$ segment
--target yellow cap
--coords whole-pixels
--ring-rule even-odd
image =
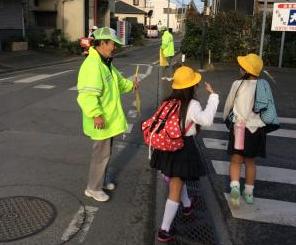
[[[260,56],[252,53],[245,56],[238,56],[237,59],[238,62],[241,67],[248,73],[257,77],[259,76],[262,70],[263,66],[263,61]]]
[[[194,70],[189,67],[185,66],[182,66],[175,71],[173,78],[172,88],[175,89],[183,89],[191,87],[197,84],[201,81],[201,74],[196,72],[194,72]]]

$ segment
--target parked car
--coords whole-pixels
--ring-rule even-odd
[[[146,29],[146,37],[149,38],[157,38],[159,35],[159,33],[157,25],[150,25],[152,26],[147,26]]]

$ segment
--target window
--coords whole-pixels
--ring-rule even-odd
[[[133,5],[138,6],[139,4],[139,0],[133,0]]]
[[[35,12],[35,14],[36,22],[37,26],[41,27],[50,28],[56,28],[56,24],[57,14],[56,12],[41,11],[43,12]]]
[[[177,9],[168,8],[170,9],[166,8],[163,8],[163,13],[165,14],[169,14],[167,13],[172,14],[176,14],[177,13]]]

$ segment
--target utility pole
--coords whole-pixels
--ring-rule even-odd
[[[170,10],[170,0],[168,0],[167,14],[167,28],[169,28],[169,24]]]
[[[25,10],[25,5],[26,3],[22,1],[22,35],[25,42],[26,34],[25,19],[25,12],[24,8]]]
[[[184,0],[182,0],[181,5],[181,31],[183,34],[184,30],[184,7],[183,9],[184,4]]]
[[[267,5],[267,0],[265,0],[264,3],[263,21],[262,26],[261,35],[260,48],[260,52],[259,52],[261,59],[263,55],[263,53],[264,39],[265,31],[266,21]]]
[[[206,18],[208,6],[208,0],[204,0],[204,6],[203,15],[202,32],[202,38],[200,60],[200,66],[202,70],[204,66],[205,45],[206,39],[205,41],[206,36],[207,22]]]

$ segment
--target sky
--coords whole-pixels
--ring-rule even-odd
[[[194,0],[194,1],[196,5],[199,10],[202,10],[203,6],[203,2],[202,4],[201,0]],[[182,1],[182,0],[171,0],[171,2],[173,2],[177,4],[181,5]],[[184,3],[185,4],[187,4],[191,1],[189,0],[183,0]]]

